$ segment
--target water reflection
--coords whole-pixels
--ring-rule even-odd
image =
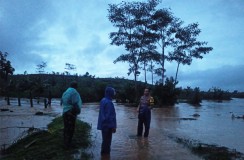
[[[138,121],[137,116],[136,108],[127,107],[121,104],[115,104],[118,126],[117,131],[113,136],[110,158],[104,157],[108,159],[182,159],[192,159],[196,160],[201,158],[195,156],[187,149],[181,145],[174,142],[169,136],[174,135],[190,139],[199,140],[204,143],[221,145],[244,153],[244,142],[243,138],[244,124],[244,119],[232,119],[231,114],[240,115],[244,115],[244,99],[235,99],[229,102],[217,103],[204,100],[201,107],[196,107],[183,103],[175,105],[177,106],[166,108],[154,108],[152,111],[151,127],[148,139],[143,137],[139,138],[136,135]],[[42,111],[61,115],[62,109],[59,104],[59,100],[55,100],[58,102],[50,108],[44,109],[43,106],[31,108],[26,106],[11,108],[15,111],[12,113],[6,113],[0,112],[1,128],[17,126],[27,126],[44,127],[55,117],[45,116],[39,116],[39,117],[32,115],[37,111]],[[87,151],[93,154],[93,159],[101,159],[100,150],[102,140],[100,131],[96,130],[98,113],[99,112],[98,103],[83,104],[83,107],[81,113],[78,118],[92,125],[92,134],[93,146]],[[10,141],[23,130],[11,130],[1,129],[1,144],[7,140]],[[179,118],[190,118],[196,113],[200,115],[196,120],[182,120]]]
[[[197,121],[181,121],[181,124],[178,129],[178,134],[185,137],[194,139],[199,140],[205,143],[215,144],[227,147],[231,149],[235,149],[240,152],[244,153],[244,141],[243,137],[244,125],[244,119],[232,119],[232,114],[239,115],[244,115],[244,99],[234,99],[231,101],[227,101],[222,103],[218,103],[211,101],[203,101],[202,106],[200,107],[194,107],[187,104],[181,104],[177,105],[180,110],[180,116],[185,117],[197,113],[201,116],[197,118]]]
[[[140,137],[139,139],[136,135],[138,121],[137,116],[136,108],[130,108],[123,105],[115,104],[117,116],[117,120],[118,126],[117,132],[113,136],[111,151],[111,159],[176,159],[200,159],[193,155],[185,148],[168,138],[169,131],[175,130],[179,124],[178,118],[179,114],[178,108],[153,109],[152,114],[151,126],[149,136],[149,138]],[[98,104],[86,104],[83,109],[81,116],[79,116],[80,119],[92,124],[92,133],[94,138],[93,145],[90,151],[93,155],[94,160],[100,158],[100,148],[102,139],[100,131],[96,130],[98,111]]]

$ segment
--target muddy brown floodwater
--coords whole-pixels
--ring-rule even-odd
[[[118,127],[116,132],[113,136],[112,144],[111,149],[111,158],[118,159],[168,159],[186,159],[184,160],[194,159],[195,160],[200,158],[190,153],[190,151],[168,138],[168,130],[175,129],[178,122],[174,120],[177,116],[177,112],[165,111],[161,109],[154,109],[152,113],[152,117],[150,133],[148,138],[137,138],[136,134],[137,126],[137,113],[135,108],[126,107],[123,105],[116,104],[117,122]],[[94,157],[94,159],[99,159],[100,155],[101,137],[101,133],[96,129],[98,112],[99,113],[98,104],[90,104],[85,106],[83,110],[83,114],[81,114],[80,119],[92,124],[92,129],[94,138],[93,142],[93,146],[90,150]],[[169,116],[166,119],[162,118],[165,114]]]
[[[235,99],[228,102],[218,103],[204,100],[201,107],[196,107],[186,104],[181,103],[169,108],[154,108],[152,111],[152,117],[149,138],[136,138],[137,122],[138,122],[136,108],[127,107],[122,104],[115,104],[117,116],[117,131],[113,136],[111,152],[111,159],[163,159],[196,160],[201,158],[191,153],[192,152],[182,145],[177,143],[169,137],[173,135],[179,137],[189,139],[199,140],[204,143],[215,144],[227,147],[231,149],[235,149],[240,152],[244,153],[244,143],[243,139],[244,123],[244,119],[236,119],[231,118],[232,114],[237,115],[244,115],[244,99]],[[20,135],[27,128],[20,128],[23,127],[28,127],[45,128],[48,123],[56,116],[61,115],[62,110],[58,99],[53,101],[52,107],[46,109],[41,105],[31,108],[28,106],[21,106],[13,105],[9,106],[3,105],[4,101],[0,101],[0,108],[8,108],[14,112],[0,112],[0,126],[1,130],[0,141],[0,145],[9,144]],[[99,112],[98,103],[87,103],[83,105],[81,113],[78,118],[92,125],[92,136],[93,146],[87,151],[92,154],[94,159],[100,159],[101,133],[96,129],[98,113]],[[33,114],[38,111],[49,113],[49,115],[37,116]],[[182,118],[194,118],[192,114],[200,114],[195,120],[182,120]]]

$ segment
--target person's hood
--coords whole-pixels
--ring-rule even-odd
[[[115,89],[111,87],[106,87],[105,92],[105,97],[112,99],[112,98],[115,94]]]

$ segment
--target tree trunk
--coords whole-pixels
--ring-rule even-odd
[[[175,78],[175,85],[176,85],[178,73],[180,63],[178,61],[177,68]]]
[[[10,105],[10,98],[11,97],[7,96],[7,105]]]
[[[151,63],[151,67],[152,79],[152,86],[153,84],[153,71],[152,60]]]
[[[134,74],[134,81],[135,85],[134,83],[135,87],[135,95],[136,93],[134,101],[136,102],[137,100],[138,95],[137,86],[137,69]]]
[[[32,91],[30,91],[30,106],[33,107],[33,100],[32,95]]]
[[[145,79],[145,83],[147,83],[146,72],[146,65],[144,61],[144,73]]]
[[[164,39],[162,39],[162,83],[164,86],[164,78],[165,64],[165,53],[164,49],[165,49],[164,43]],[[163,34],[162,32],[161,34]]]
[[[18,106],[21,106],[21,101],[19,95],[18,98]]]

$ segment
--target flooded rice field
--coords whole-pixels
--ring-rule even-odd
[[[117,116],[117,132],[113,135],[111,155],[112,159],[187,159],[201,159],[193,154],[186,148],[180,144],[176,143],[170,136],[174,136],[189,139],[198,140],[203,143],[214,144],[227,147],[238,151],[244,153],[244,141],[243,137],[244,125],[244,119],[235,117],[244,115],[244,99],[233,99],[233,100],[220,103],[209,101],[203,101],[202,106],[198,107],[183,103],[178,104],[173,107],[167,108],[154,108],[152,111],[152,116],[150,132],[148,138],[136,138],[137,122],[137,115],[136,108],[127,107],[122,104],[115,104]],[[10,111],[0,112],[0,143],[1,147],[8,146],[15,140],[22,136],[23,132],[27,130],[30,127],[45,129],[47,124],[56,116],[61,115],[62,109],[58,99],[54,100],[51,107],[45,108],[43,104],[38,105],[35,103],[32,109],[28,103],[19,106],[15,103],[11,103],[11,106],[6,106],[6,102],[2,99],[0,102],[0,109],[6,108]],[[96,128],[99,109],[99,103],[87,103],[83,105],[81,113],[78,118],[92,125],[92,138],[93,144],[89,151],[93,156],[94,159],[100,159],[101,133]],[[44,113],[44,115],[38,116],[34,114],[39,111]]]

